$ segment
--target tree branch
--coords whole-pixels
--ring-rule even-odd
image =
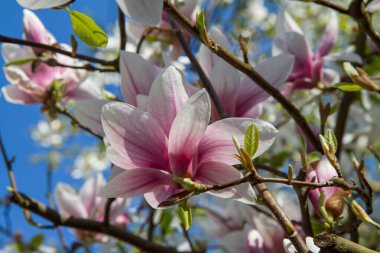
[[[376,253],[377,251],[372,250],[360,245],[348,240],[333,234],[322,234],[324,235],[319,235],[315,237],[314,236],[314,241],[315,245],[321,248],[321,253]]]
[[[78,229],[94,232],[105,234],[113,237],[122,241],[130,244],[140,249],[148,252],[167,253],[176,253],[178,252],[175,248],[167,247],[153,243],[135,235],[118,227],[111,225],[105,226],[103,222],[100,222],[92,220],[73,217],[66,218],[54,210],[39,202],[25,195],[20,193],[25,201],[20,202],[18,198],[13,195],[11,197],[11,201],[19,206],[28,210],[52,222],[56,226],[63,226]]]

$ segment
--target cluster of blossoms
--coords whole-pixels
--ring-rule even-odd
[[[334,113],[331,104],[341,98],[328,93],[341,88],[362,90],[363,98],[370,91],[380,92],[378,86],[364,70],[357,68],[345,75],[339,64],[343,61],[361,64],[366,60],[351,48],[338,53],[333,49],[338,39],[339,23],[338,16],[333,12],[318,43],[312,43],[286,9],[279,10],[273,29],[275,34],[271,48],[264,57],[255,57],[254,63],[250,62],[258,79],[243,74],[239,68],[215,54],[223,50],[230,52],[237,50],[222,27],[214,26],[202,33],[202,14],[209,18],[219,8],[218,1],[167,1],[183,14],[183,20],[195,23],[203,42],[193,56],[212,85],[212,93],[203,81],[192,83],[193,70],[184,56],[183,46],[173,31],[169,14],[163,11],[165,0],[116,0],[119,10],[130,18],[127,20],[128,42],[120,46],[121,35],[119,29],[106,49],[96,50],[96,56],[107,59],[112,67],[91,69],[115,72],[103,79],[102,73],[89,74],[87,62],[76,60],[76,48],[59,43],[30,9],[64,8],[72,15],[68,7],[74,0],[42,0],[38,1],[16,0],[25,8],[23,22],[24,40],[73,53],[69,56],[40,47],[22,46],[4,43],[1,48],[5,62],[4,73],[10,84],[0,89],[6,101],[16,104],[41,104],[41,111],[46,113],[49,121],[41,121],[32,132],[32,137],[45,147],[60,147],[70,135],[60,114],[69,117],[75,127],[84,130],[100,139],[100,146],[81,150],[72,167],[72,178],[85,180],[79,192],[68,184],[59,182],[55,188],[55,200],[63,223],[71,217],[94,221],[105,226],[103,232],[107,233],[108,225],[120,233],[130,230],[141,231],[147,226],[147,237],[152,243],[157,223],[166,242],[178,240],[169,231],[188,229],[192,219],[191,209],[206,211],[193,217],[195,225],[206,238],[199,238],[199,244],[220,248],[222,252],[297,252],[298,245],[289,240],[299,235],[308,250],[314,253],[320,250],[314,243],[312,236],[322,231],[344,233],[351,222],[361,220],[376,225],[354,199],[353,189],[358,189],[357,185],[350,185],[342,178],[336,136],[330,132],[320,136],[323,154],[316,151],[319,147],[312,140],[327,127],[333,127],[335,123],[326,119]],[[316,136],[305,133],[306,141],[300,149],[302,165],[295,180],[291,165],[287,173],[274,169],[268,171],[285,178],[282,183],[293,185],[300,198],[294,201],[278,188],[268,188],[278,200],[268,204],[268,197],[257,196],[254,187],[263,182],[279,182],[274,179],[261,177],[255,167],[259,163],[282,167],[289,164],[294,147],[288,148],[298,129],[282,121],[285,117],[279,110],[277,102],[290,101],[297,96],[314,97],[305,105],[294,104],[306,110],[313,105],[308,120]],[[71,231],[85,247],[93,243],[113,243],[108,235],[76,228]],[[264,16],[275,17],[274,12],[260,1],[236,6],[258,6],[262,15],[251,19],[262,24]],[[361,185],[360,195],[368,188],[363,165],[354,160],[354,166]],[[270,212],[279,209],[292,220],[291,229],[276,221]],[[110,80],[121,81],[114,95],[102,85]],[[246,58],[251,57],[246,39],[239,37],[241,50]],[[181,236],[180,242],[187,244],[182,249],[176,241],[176,249],[195,250],[186,232],[187,243]],[[373,1],[365,7],[368,12],[376,12],[380,7],[380,1]],[[178,205],[181,225],[174,224],[172,210]],[[264,91],[260,78],[277,93]],[[354,83],[347,88],[341,81],[351,78]],[[271,25],[269,20],[265,25],[255,27],[261,31]],[[226,116],[221,113],[213,95],[220,104]],[[306,197],[311,210],[304,209]],[[183,37],[188,40],[192,36],[184,31]],[[145,219],[142,214],[145,209],[150,211]],[[319,111],[315,110],[315,100],[319,102]],[[256,203],[266,203],[270,208],[262,207]],[[265,153],[270,147],[274,155]],[[303,187],[309,187],[302,197]],[[200,8],[206,8],[206,12],[199,13]],[[3,251],[14,247],[11,243]],[[346,142],[342,136],[339,145]],[[131,209],[135,210],[133,217],[129,213]],[[248,69],[248,59],[243,65]]]

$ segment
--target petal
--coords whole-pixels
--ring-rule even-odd
[[[168,169],[167,149],[167,137],[161,128],[154,119],[150,115],[143,111],[130,105],[118,102],[112,102],[103,106],[102,111],[102,125],[107,138],[111,145],[123,158],[139,167],[151,167],[166,170]]]
[[[156,188],[154,191],[143,194],[148,204],[152,207],[156,209],[164,209],[158,207],[160,203],[161,203],[165,201],[170,197],[175,194],[179,192],[179,191],[183,191],[183,189],[178,189],[175,187],[167,185]]]
[[[55,190],[55,195],[57,203],[57,205],[59,209],[63,214],[81,218],[87,218],[88,216],[87,209],[86,211],[85,207],[81,201],[80,197],[78,195],[72,187],[66,184],[62,183],[58,183]]]
[[[304,34],[303,33],[301,29],[295,21],[290,15],[289,13],[283,10],[279,13],[279,14],[277,18],[275,27],[276,37],[281,36],[285,33],[288,32],[295,32],[300,34]]]
[[[4,72],[7,79],[11,83],[18,86],[19,89],[35,97],[42,98],[45,96],[45,88],[42,87],[38,85],[29,78],[22,70],[22,69],[15,67],[11,66],[6,68],[5,68]]]
[[[102,125],[101,118],[102,107],[107,103],[109,103],[109,101],[100,99],[90,99],[86,100],[77,101],[76,106],[74,109],[74,115],[82,125],[89,128],[97,134],[102,135],[100,136],[105,136]]]
[[[139,94],[148,95],[152,84],[158,73],[159,69],[147,60],[143,59],[140,55],[124,51],[122,51],[120,57],[119,66],[120,64],[121,81],[121,85],[122,93],[126,102],[132,105],[137,106],[136,96]]]
[[[283,246],[286,253],[297,253],[297,251],[294,246],[289,239],[285,238],[283,240]]]
[[[374,12],[380,10],[380,0],[375,0],[371,2],[369,2],[371,3],[367,5],[366,9],[370,12]]]
[[[32,104],[40,102],[34,98],[34,97],[23,91],[19,89],[17,85],[9,85],[2,87],[1,91],[5,99],[9,102],[17,104]]]
[[[30,11],[25,9],[23,12],[23,26],[26,39],[26,40],[39,43],[50,45],[56,42],[55,41],[55,40],[49,32],[47,31],[45,27],[40,20],[34,13]]]
[[[202,44],[199,50],[198,55],[199,62],[202,68],[206,74],[207,76],[211,77],[210,73],[218,61],[224,61],[219,56],[215,55],[212,51]],[[222,31],[215,27],[212,27],[209,32],[209,34],[210,38],[214,40],[215,42],[219,44],[225,49],[229,51],[230,51],[230,44],[228,40],[225,36]]]
[[[213,85],[217,95],[221,103],[223,108],[226,112],[228,116],[232,117],[235,116],[236,105],[240,84],[240,75],[238,71],[230,65],[222,60],[218,60],[216,64],[212,70],[210,74],[210,80]],[[212,112],[214,122],[215,121],[221,118],[213,103]]]
[[[353,52],[347,51],[345,52],[343,52],[330,54],[324,57],[323,59],[327,61],[347,61],[361,64],[362,62],[362,58],[357,54]]]
[[[154,191],[158,187],[165,185],[175,187],[176,185],[172,178],[171,174],[167,172],[158,169],[146,168],[139,168],[137,169],[128,170],[120,174],[114,178],[100,191],[99,196],[104,197],[116,197],[127,198],[137,196],[146,193]]]
[[[258,73],[275,88],[280,89],[285,82],[292,71],[294,63],[294,56],[287,54],[284,54],[268,59],[259,63],[255,68]],[[244,117],[254,107],[265,100],[271,96],[267,93],[248,77],[244,76],[242,79],[241,84],[238,95],[237,100],[236,117]]]
[[[230,165],[225,164],[221,162],[206,162],[199,165],[194,178],[194,181],[205,184],[217,185],[222,184],[229,183],[235,180],[242,178],[243,176],[239,171]],[[255,193],[252,187],[249,183],[244,183],[239,185],[231,187],[218,191],[210,191],[206,193],[219,197],[224,198],[231,198],[238,201],[242,202],[246,204],[255,204]]]
[[[109,146],[106,151],[107,153],[107,157],[111,162],[113,164],[123,171],[126,170],[137,168],[139,168],[139,166],[138,166],[121,155],[111,146]]]
[[[188,171],[190,163],[193,158],[195,153],[198,149],[198,145],[210,120],[210,101],[207,92],[203,89],[191,97],[190,97],[177,116],[174,121],[169,136],[169,156],[170,164],[173,174],[180,177],[189,176]]]
[[[337,15],[333,12],[332,12],[330,17],[329,22],[326,27],[325,30],[324,34],[319,46],[317,54],[321,57],[325,56],[332,48],[335,43],[337,39],[338,33],[338,22]]]
[[[245,133],[249,125],[253,123],[259,129],[260,137],[258,149],[254,157],[254,158],[259,156],[263,153],[271,146],[274,141],[277,131],[270,123],[258,119],[242,118],[228,118],[216,122],[208,126],[203,138],[199,144],[198,155],[198,164],[208,161],[219,161],[231,165],[239,163],[237,159],[231,156],[237,152],[231,137],[236,136],[240,143],[244,143],[244,139]]]
[[[103,177],[101,173],[98,173],[98,174],[91,177],[86,180],[79,192],[79,196],[82,202],[86,209],[86,210],[91,211],[97,207],[96,202],[97,194],[100,190],[105,184],[104,178]]]
[[[273,45],[274,55],[279,55],[277,54],[285,53],[294,55],[299,62],[304,64],[308,64],[311,60],[311,56],[312,54],[303,35],[295,32],[288,32],[281,35],[283,36],[278,37],[273,41]]]
[[[149,0],[117,0],[117,2],[122,11],[132,19],[139,22],[146,24],[153,25],[158,25],[161,19],[163,6],[163,0],[157,0],[153,1]]]
[[[30,9],[37,9],[52,8],[60,6],[68,3],[72,1],[73,0],[17,0],[17,1],[22,7]]]
[[[320,252],[320,248],[315,245],[313,238],[308,236],[305,241],[306,241],[306,244],[309,250],[313,253],[318,253]]]
[[[247,236],[246,231],[241,230],[239,231],[233,231],[227,234],[220,239],[220,244],[223,248],[227,249],[227,251],[232,253],[249,252],[249,248],[246,239],[247,241]]]
[[[161,72],[157,77],[154,82],[150,91],[149,96],[147,110],[149,114],[153,116],[164,131],[168,137],[172,125],[175,118],[185,103],[188,99],[188,96],[182,82],[182,75],[172,66],[170,66]]]

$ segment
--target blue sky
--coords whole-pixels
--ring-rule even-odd
[[[30,161],[33,154],[49,151],[37,145],[30,136],[30,130],[31,126],[36,124],[42,118],[39,105],[25,106],[8,103],[1,95],[0,100],[0,131],[7,149],[9,156],[15,156],[16,160],[13,166],[18,186],[20,191],[27,193],[31,196],[46,203],[46,165],[42,163],[34,164]],[[71,7],[71,9],[81,11],[94,18],[99,25],[108,32],[116,20],[117,8],[115,1],[101,1],[77,0]],[[18,38],[22,38],[22,16],[23,8],[14,0],[2,0],[0,6],[0,34],[7,36]],[[69,17],[64,10],[41,10],[35,12],[45,25],[50,32],[56,37],[57,41],[69,44],[72,31]],[[12,227],[14,231],[21,231],[27,239],[38,231],[29,225],[25,220],[20,209],[15,206],[11,208],[11,215]],[[73,183],[79,187],[81,181],[73,181],[68,173],[70,163],[63,165],[53,176],[53,182],[54,184],[59,180]],[[6,194],[6,186],[9,186],[9,182],[5,172],[5,167],[1,158],[0,163],[0,195],[3,199]],[[3,72],[0,73],[0,87],[9,84],[4,76]],[[86,53],[86,47],[81,43],[78,51]],[[0,224],[4,226],[4,218],[1,210],[0,217]],[[80,137],[81,142],[86,142],[89,138]],[[4,65],[4,59],[0,58],[0,66]],[[0,250],[4,240],[0,239]]]

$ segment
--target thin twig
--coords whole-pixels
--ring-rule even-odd
[[[118,6],[118,23],[119,27],[120,41],[120,50],[125,50],[126,45],[127,41],[127,36],[125,26],[125,16],[122,10]]]
[[[210,97],[214,104],[221,118],[225,118],[228,116],[223,107],[216,93],[216,92],[209,79],[206,75],[199,63],[192,52],[188,46],[188,42],[185,39],[182,33],[177,26],[174,21],[170,18],[169,19],[170,23],[180,43],[191,63],[193,67],[198,74],[201,81],[210,96]]]
[[[148,224],[147,235],[147,240],[152,241],[154,233],[155,225],[154,223],[155,209],[154,209],[150,207],[149,208]]]
[[[36,48],[44,49],[47,50],[74,58],[100,64],[106,66],[112,66],[116,68],[118,71],[118,65],[116,61],[109,61],[92,57],[86,55],[78,54],[73,55],[71,51],[67,51],[58,47],[29,41],[0,35],[0,42],[29,46]]]
[[[57,103],[54,109],[59,113],[68,117],[72,122],[74,124],[80,128],[84,130],[94,136],[101,140],[103,140],[103,136],[100,135],[94,132],[89,128],[81,124],[73,115],[68,112],[66,108],[65,108],[60,104]]]
[[[109,226],[110,222],[110,212],[112,204],[116,199],[117,198],[108,198],[105,206],[105,211],[104,220],[103,222],[105,226]]]

